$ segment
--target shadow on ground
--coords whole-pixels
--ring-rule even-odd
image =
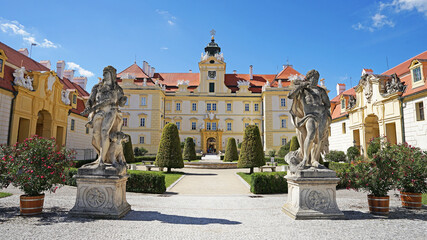
[[[344,211],[343,212],[347,220],[356,220],[379,219],[401,219],[416,220],[427,221],[427,208],[423,207],[422,209],[416,210],[407,209],[399,207],[395,207],[397,208],[390,208],[389,216],[385,216],[373,215],[367,212],[355,211],[352,210]]]
[[[120,220],[135,221],[159,221],[163,223],[177,224],[198,225],[218,224],[227,225],[236,225],[241,224],[241,222],[235,221],[231,221],[226,219],[212,218],[193,217],[173,215],[163,214],[159,212],[155,211],[134,211],[132,210],[123,218]]]
[[[219,174],[211,173],[185,173],[185,175],[192,176],[214,176]]]

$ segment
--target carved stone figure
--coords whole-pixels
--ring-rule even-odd
[[[402,83],[396,73],[391,75],[391,80],[386,82],[385,86],[385,90],[384,95],[387,95],[399,92],[403,92],[405,90],[406,86]]]
[[[349,99],[348,103],[347,108],[351,108],[350,109],[354,107],[356,103],[356,99],[355,96],[350,95],[349,98]]]
[[[372,83],[370,78],[375,76],[371,74],[364,74],[361,79],[361,81],[364,87],[364,94],[368,104],[369,102],[370,104],[373,93],[372,84]]]
[[[290,112],[292,116],[292,121],[295,126],[300,147],[296,152],[290,152],[286,157],[289,162],[291,168],[291,172],[309,167],[317,167],[321,166],[318,161],[321,153],[326,153],[328,150],[328,139],[329,127],[331,122],[330,107],[330,100],[324,88],[317,86],[319,77],[319,73],[315,70],[312,70],[307,73],[306,78],[302,81],[294,81],[294,88],[291,92],[288,97],[293,100]]]
[[[14,84],[28,89],[32,91],[33,89],[33,80],[30,76],[24,77],[25,71],[25,67],[21,67],[21,68],[16,69],[13,74],[14,78]]]
[[[122,118],[122,114],[118,107],[122,106],[126,103],[127,99],[123,92],[122,88],[117,83],[116,78],[116,68],[109,66],[103,69],[103,77],[102,81],[93,87],[89,99],[86,104],[86,108],[82,114],[89,114],[89,121],[87,126],[93,128],[93,136],[92,143],[98,154],[98,159],[93,163],[83,166],[89,168],[100,168],[111,167],[122,170],[126,169],[121,142],[127,140],[125,136],[121,131],[123,122]],[[108,167],[104,165],[108,163]]]
[[[70,101],[69,96],[70,91],[66,90],[62,90],[61,93],[61,99],[64,104],[69,105],[70,105]]]

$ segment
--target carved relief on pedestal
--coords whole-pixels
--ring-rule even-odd
[[[86,201],[90,207],[97,208],[102,207],[100,206],[104,205],[107,200],[107,197],[105,192],[100,190],[101,189],[94,187],[96,188],[91,188],[87,191],[85,195],[86,197]]]
[[[330,204],[330,200],[328,196],[320,191],[312,190],[306,196],[306,204],[309,209],[320,210],[324,210],[328,209]]]

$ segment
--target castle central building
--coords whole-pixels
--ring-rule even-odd
[[[301,74],[290,65],[284,65],[282,71],[276,74],[254,74],[252,65],[249,69],[249,74],[226,73],[226,63],[220,48],[212,35],[211,42],[207,45],[199,63],[199,73],[190,72],[184,73],[159,73],[144,60],[142,68],[135,63],[118,74],[118,83],[123,89],[128,101],[122,109],[123,115],[123,131],[130,135],[132,139],[133,147],[144,147],[152,154],[156,154],[163,127],[168,123],[175,123],[179,130],[181,141],[188,137],[192,137],[196,145],[196,151],[206,153],[213,153],[224,152],[228,138],[232,137],[236,139],[237,144],[242,143],[245,127],[251,124],[258,125],[262,138],[263,146],[265,151],[272,149],[277,150],[295,135],[295,130],[290,120],[289,108],[292,102],[286,97],[290,91],[291,80],[300,78]]]

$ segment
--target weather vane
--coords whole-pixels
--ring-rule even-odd
[[[213,28],[210,32],[212,37],[215,36],[216,32]]]

